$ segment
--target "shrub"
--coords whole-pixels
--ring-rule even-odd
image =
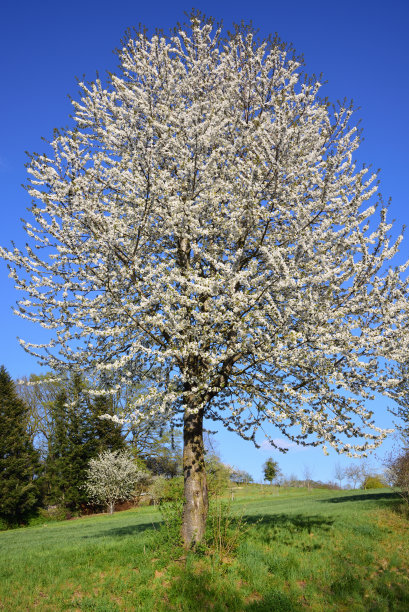
[[[409,503],[409,448],[403,448],[397,456],[394,457],[390,456],[387,462],[388,474],[392,484],[400,489],[401,494],[407,503]]]
[[[231,506],[231,502],[227,502],[219,500],[213,500],[209,506],[209,514],[205,536],[201,546],[203,552],[209,554],[215,554],[220,560],[224,557],[228,557],[235,554],[240,544],[244,539],[248,531],[248,527],[242,515],[233,514]]]
[[[214,453],[208,453],[205,458],[205,462],[207,479],[208,493],[210,497],[216,497],[222,494],[230,485],[230,480],[231,470],[230,466],[223,464],[219,457]]]
[[[223,501],[218,498],[214,498],[210,500],[208,517],[204,539],[189,551],[199,555],[209,555],[220,561],[235,555],[240,544],[248,533],[248,527],[242,515],[237,515],[232,512],[231,503]],[[172,558],[176,558],[181,554],[183,545],[181,534],[183,511],[183,494],[180,498],[167,501],[162,500],[159,504],[163,523],[155,535],[156,545],[165,546]]]
[[[149,492],[155,503],[160,504],[166,502],[183,500],[184,490],[184,480],[183,476],[180,476],[168,479],[163,476],[158,476],[154,478],[149,490]]]
[[[40,509],[39,514],[43,522],[57,521],[61,521],[66,520],[72,517],[72,514],[63,506],[56,505],[50,506],[44,509]]]
[[[382,476],[378,475],[374,475],[370,476],[366,476],[366,477],[362,485],[364,489],[372,489],[383,488],[387,486]]]

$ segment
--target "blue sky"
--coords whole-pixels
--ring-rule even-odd
[[[157,27],[167,30],[184,18],[184,11],[190,11],[191,3],[157,1],[153,3],[118,0],[114,3],[103,0],[72,0],[68,3],[34,2],[25,1],[6,4],[2,9],[0,32],[1,95],[0,102],[0,201],[1,210],[0,245],[9,245],[12,239],[20,246],[26,240],[19,221],[30,201],[21,186],[26,180],[24,151],[37,152],[47,149],[41,138],[51,138],[53,128],[67,125],[70,109],[68,95],[77,96],[76,78],[84,75],[91,81],[97,72],[114,71],[117,63],[113,49],[118,47],[126,29],[140,23],[145,24],[151,33]],[[397,228],[409,222],[408,148],[409,138],[408,104],[409,94],[409,45],[407,35],[409,4],[406,0],[370,0],[334,2],[294,0],[288,3],[237,0],[233,2],[196,2],[195,7],[230,26],[233,21],[252,20],[262,36],[275,31],[284,41],[293,43],[297,52],[304,55],[308,73],[321,73],[328,82],[323,93],[333,101],[346,97],[354,100],[365,136],[357,160],[381,169],[381,191],[386,202],[391,196],[390,217],[395,218]],[[308,450],[292,447],[285,456],[266,448],[257,450],[232,434],[222,432],[217,436],[220,454],[225,461],[248,471],[260,480],[262,463],[271,455],[276,458],[286,474],[294,473],[301,477],[305,465],[310,468],[315,479],[334,479],[334,463],[348,464],[352,461],[332,454],[326,458],[320,450]],[[12,314],[11,307],[18,297],[7,274],[6,266],[0,261],[0,364],[4,364],[13,377],[41,371],[34,359],[25,353],[18,343],[16,336],[39,338],[39,331],[24,323]],[[381,398],[372,406],[380,426],[388,426],[392,421]],[[409,237],[401,247],[400,260],[409,257]],[[393,443],[388,440],[377,454],[381,458]]]

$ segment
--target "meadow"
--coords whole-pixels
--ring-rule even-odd
[[[398,495],[389,489],[369,491],[343,491],[292,489],[278,492],[267,486],[252,485],[236,490],[230,509],[226,506],[213,510],[212,523],[216,536],[211,547],[186,555],[174,539],[172,516],[163,529],[159,510],[148,506],[117,513],[111,516],[101,515],[13,530],[0,533],[0,609],[5,611],[36,610],[43,612],[59,610],[109,612],[141,610],[158,612],[167,610],[194,611],[282,611],[295,612],[299,610],[330,611],[364,611],[409,610],[409,521],[398,510],[400,503]],[[226,520],[229,524],[226,538],[222,535]]]

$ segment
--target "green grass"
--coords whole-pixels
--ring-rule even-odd
[[[49,611],[70,610],[105,612],[142,610],[159,612],[167,610],[194,611],[221,610],[252,611],[364,611],[409,610],[409,539],[407,519],[393,511],[400,501],[391,490],[361,491],[309,491],[298,489],[278,492],[253,485],[236,490],[232,511],[244,515],[247,525],[236,553],[191,555],[185,556],[158,532],[160,516],[157,510],[147,507],[106,516],[96,516],[0,533],[0,610],[12,611],[29,610]]]

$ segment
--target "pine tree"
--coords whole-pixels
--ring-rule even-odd
[[[67,396],[65,391],[61,390],[54,402],[52,402],[50,410],[51,418],[51,431],[48,446],[48,453],[46,461],[46,465],[47,501],[52,504],[64,504],[65,492],[68,487],[68,483],[66,477],[65,463],[69,450],[69,434],[67,430]]]
[[[98,454],[90,420],[89,399],[84,393],[84,384],[80,376],[75,375],[67,382],[66,387],[58,396],[51,409],[52,417],[52,430],[47,461],[48,502],[60,505],[71,511],[77,511],[87,502],[87,496],[83,487],[89,460]]]
[[[38,452],[34,449],[27,430],[28,412],[27,407],[17,394],[12,380],[3,365],[0,369],[0,518],[9,525],[23,524],[39,503],[39,489],[37,483],[40,467]]]
[[[60,505],[71,511],[77,511],[87,503],[87,497],[84,487],[89,461],[94,458],[100,453],[108,450],[115,451],[123,450],[125,446],[120,427],[110,420],[103,420],[98,417],[104,414],[113,414],[112,401],[103,396],[99,396],[92,401],[85,392],[86,384],[79,375],[75,375],[70,379],[66,381],[65,388],[56,399],[51,408],[52,426],[47,464],[48,502]]]

